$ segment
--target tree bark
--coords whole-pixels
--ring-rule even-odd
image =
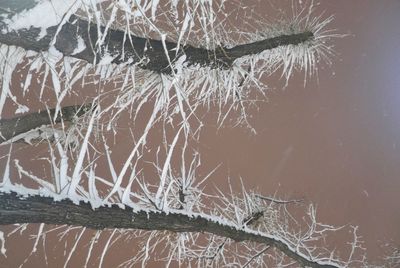
[[[151,210],[141,210],[135,211],[131,208],[121,209],[115,205],[110,207],[101,207],[94,210],[91,208],[90,204],[84,203],[77,205],[69,200],[54,201],[51,197],[33,196],[25,197],[19,196],[15,193],[8,193],[0,192],[0,225],[23,223],[43,223],[48,224],[81,226],[98,230],[109,228],[138,229],[145,230],[166,230],[174,232],[205,232],[232,239],[239,242],[244,241],[249,241],[256,242],[275,247],[291,258],[296,261],[301,265],[307,267],[327,267],[332,268],[337,266],[322,263],[313,260],[298,252],[282,241],[259,233],[249,231],[245,228],[239,229],[233,225],[223,224],[201,215],[196,215],[192,216],[179,212],[172,212],[166,213],[161,211]]]
[[[0,119],[0,144],[9,140],[21,134],[40,127],[44,125],[49,125],[54,124],[62,122],[60,121],[70,122],[74,120],[74,118],[80,117],[92,108],[92,104],[88,104],[86,105],[80,105],[68,106],[61,108],[57,116],[54,121],[56,109],[51,109],[29,114],[16,117],[9,119]]]
[[[58,25],[46,28],[47,34],[39,40],[40,28],[21,29],[17,31],[8,30],[7,19],[11,19],[12,15],[21,11],[21,7],[28,8],[35,4],[35,0],[0,1],[0,43],[17,46],[38,52],[47,50],[55,37],[55,48],[65,55],[81,59],[91,63],[98,63],[105,54],[113,57],[112,63],[118,64],[123,63],[137,64],[142,68],[161,73],[173,73],[168,57],[173,62],[183,55],[187,55],[185,64],[192,65],[209,66],[213,68],[229,68],[235,60],[244,56],[256,54],[281,46],[290,45],[297,45],[312,40],[314,36],[312,32],[307,31],[274,37],[252,43],[240,45],[230,48],[222,46],[212,50],[187,45],[180,47],[180,51],[176,52],[177,43],[171,42],[164,42],[169,55],[167,55],[162,41],[134,36],[127,37],[125,32],[110,28],[106,34],[105,42],[100,47],[96,47],[98,39],[98,29],[96,24],[90,23],[76,16],[72,15],[67,23],[63,25],[61,31],[56,35]],[[77,54],[73,53],[78,44],[78,40],[84,41],[85,49]],[[103,34],[106,27],[100,27]],[[11,9],[13,12],[7,11]]]

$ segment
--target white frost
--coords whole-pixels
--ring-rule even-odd
[[[0,74],[0,85],[1,83],[0,90],[1,88],[0,97],[0,118],[4,106],[8,95],[16,104],[16,98],[11,92],[10,88],[12,77],[14,70],[17,66],[23,59],[25,55],[25,51],[21,48],[16,47],[12,46],[0,45],[0,70],[2,70]]]
[[[25,113],[29,112],[29,108],[27,106],[23,105],[20,104],[15,112],[17,114],[21,113]]]
[[[39,0],[37,4],[33,8],[25,10],[19,13],[14,15],[11,19],[6,19],[4,24],[8,25],[8,31],[17,31],[23,29],[28,29],[32,26],[34,27],[41,28],[41,32],[37,38],[40,39],[46,35],[46,29],[52,26],[58,25],[63,19],[64,15],[68,12],[70,14],[74,13],[81,3],[80,1],[72,0]]]
[[[86,46],[83,39],[79,36],[78,37],[77,43],[78,42],[77,46],[74,50],[71,55],[75,55],[81,52],[86,49]]]
[[[6,251],[5,244],[4,232],[0,231],[0,240],[1,244],[0,253],[4,256],[6,257],[6,253],[5,255]]]
[[[114,57],[109,54],[110,53],[105,53],[104,55],[99,62],[98,65],[107,65],[111,64],[112,60],[113,62]]]

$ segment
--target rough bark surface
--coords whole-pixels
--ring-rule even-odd
[[[49,125],[59,123],[62,121],[69,122],[73,121],[75,117],[76,118],[81,116],[91,109],[93,105],[90,104],[82,106],[80,105],[74,106],[68,106],[61,108],[55,119],[56,109],[51,109],[29,114],[16,117],[9,119],[0,119],[0,144],[9,140],[21,134],[42,126],[45,125]]]
[[[209,50],[188,45],[180,47],[180,51],[176,52],[177,43],[171,42],[164,42],[157,40],[133,36],[128,37],[125,32],[111,29],[107,31],[104,43],[98,48],[98,26],[74,15],[70,17],[56,36],[58,26],[53,26],[46,29],[47,34],[39,39],[40,28],[23,29],[16,31],[9,31],[5,18],[13,17],[8,13],[4,17],[0,16],[0,43],[17,46],[38,52],[47,50],[55,39],[54,47],[65,55],[81,59],[91,63],[98,63],[105,54],[113,57],[112,63],[119,64],[124,63],[137,64],[142,68],[161,73],[173,73],[173,67],[170,63],[176,61],[181,55],[186,55],[185,65],[192,65],[209,66],[213,68],[229,68],[235,60],[244,56],[256,54],[281,46],[290,45],[296,45],[313,39],[313,33],[309,31],[287,35],[283,35],[247,44],[239,45],[232,48],[220,47],[214,50]],[[13,1],[0,1],[0,15],[11,6]],[[86,49],[78,53],[73,54],[79,40],[83,40]],[[32,0],[14,0],[18,2],[32,2]],[[101,33],[105,33],[105,27],[100,26]]]
[[[81,226],[93,229],[118,228],[129,229],[156,230],[166,230],[174,232],[205,232],[232,239],[239,242],[244,241],[251,241],[261,243],[275,247],[303,266],[308,267],[337,267],[332,265],[324,265],[305,257],[289,247],[284,242],[259,234],[249,232],[244,229],[241,230],[229,225],[219,223],[201,216],[191,216],[180,213],[173,212],[167,213],[160,211],[151,210],[147,211],[134,211],[131,209],[121,209],[115,205],[110,207],[101,207],[93,210],[89,204],[85,203],[75,204],[69,200],[54,201],[54,199],[49,197],[35,196],[23,197],[19,196],[15,193],[8,193],[0,192],[0,225],[20,223],[41,223],[61,225],[65,224],[70,225]]]

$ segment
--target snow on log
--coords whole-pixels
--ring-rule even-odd
[[[286,34],[247,44],[240,45],[229,48],[221,46],[213,50],[187,45],[183,46],[177,43],[134,36],[132,35],[128,38],[125,32],[96,25],[72,14],[71,10],[77,9],[74,5],[58,24],[54,25],[57,20],[53,19],[36,22],[35,18],[44,17],[38,11],[46,12],[46,6],[39,8],[39,5],[44,5],[47,1],[21,0],[0,2],[0,43],[17,46],[38,52],[48,50],[52,45],[65,56],[69,56],[81,59],[94,64],[103,63],[105,57],[109,63],[119,64],[124,63],[137,64],[142,68],[157,72],[170,74],[175,71],[171,65],[183,55],[187,56],[184,65],[188,66],[192,65],[209,66],[213,68],[229,68],[236,59],[249,55],[259,54],[264,51],[276,48],[280,46],[297,45],[312,40],[315,36],[311,31],[307,31],[290,34]],[[62,11],[65,5],[60,5]],[[105,42],[98,42],[101,38]]]
[[[41,223],[63,225],[65,224],[85,227],[98,230],[109,228],[138,229],[147,230],[166,230],[174,232],[203,232],[229,238],[238,242],[247,241],[256,242],[275,247],[304,267],[339,267],[333,263],[325,263],[314,260],[299,252],[277,237],[272,237],[262,233],[246,228],[239,228],[228,222],[219,220],[218,218],[200,214],[186,214],[181,211],[171,211],[167,213],[160,211],[145,209],[147,210],[135,210],[131,208],[122,209],[116,205],[108,207],[104,206],[93,210],[90,204],[82,202],[78,205],[67,199],[56,201],[52,197],[38,196],[20,196],[15,193],[10,193],[0,192],[0,225],[23,223]]]

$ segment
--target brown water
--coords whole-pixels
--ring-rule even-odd
[[[339,225],[347,224],[358,225],[370,258],[376,258],[381,254],[380,246],[385,242],[400,243],[400,205],[398,201],[400,186],[400,9],[400,0],[342,0],[330,1],[321,1],[320,8],[336,18],[332,25],[340,33],[349,33],[348,37],[335,40],[335,45],[338,56],[333,59],[334,65],[319,69],[319,79],[312,78],[303,87],[303,74],[297,74],[283,91],[280,87],[281,82],[275,83],[273,77],[268,83],[273,89],[269,92],[269,102],[259,104],[259,111],[253,111],[252,123],[258,133],[254,136],[244,129],[227,127],[216,131],[214,126],[206,126],[203,132],[200,148],[205,169],[211,169],[222,163],[214,180],[225,180],[227,173],[234,179],[241,176],[248,188],[256,188],[263,193],[276,193],[288,197],[302,197],[317,204],[319,217],[324,222]],[[16,239],[8,244],[8,259],[0,258],[0,267],[13,267],[32,247]],[[44,265],[44,259],[33,257],[31,265],[38,267]],[[116,250],[105,263],[118,263],[118,254]],[[269,6],[261,2],[259,11]],[[59,263],[64,263],[64,258],[60,258]]]
[[[318,205],[320,219],[330,223],[359,225],[369,255],[375,257],[380,252],[379,247],[386,241],[400,242],[400,206],[398,201],[400,184],[400,1],[389,1],[342,0],[338,1],[321,1],[320,7],[330,14],[335,14],[334,27],[341,33],[350,33],[348,37],[336,40],[335,48],[338,54],[331,67],[320,69],[319,82],[312,78],[304,88],[301,74],[290,82],[285,90],[276,89],[269,96],[269,103],[262,104],[252,120],[259,134],[251,137],[241,129],[222,129],[216,137],[211,130],[203,144],[203,158],[210,162],[222,162],[231,175],[242,176],[248,186],[258,187],[262,192],[278,192],[283,195],[305,197]]]

